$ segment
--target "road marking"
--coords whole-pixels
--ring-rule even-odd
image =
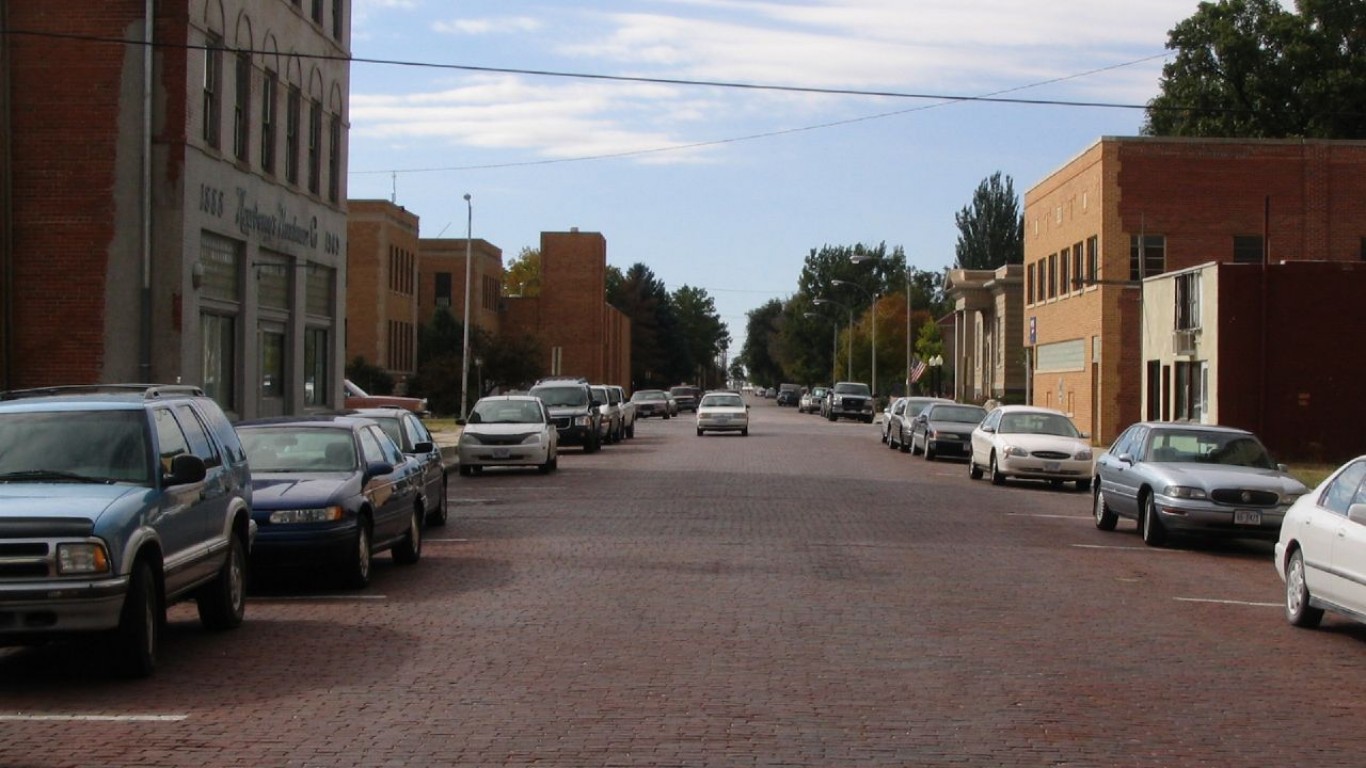
[[[1093,519],[1090,515],[1071,515],[1055,514],[1033,513],[1007,513],[1007,516],[1015,516],[1037,518],[1047,518],[1068,519],[1086,521]]]
[[[1259,607],[1280,608],[1282,603],[1253,602],[1246,601],[1204,598],[1175,597],[1175,601],[1195,603],[1205,603]]]
[[[175,722],[187,720],[189,715],[65,715],[43,714],[19,714],[0,714],[0,721],[24,721],[39,722],[43,721],[64,722]]]

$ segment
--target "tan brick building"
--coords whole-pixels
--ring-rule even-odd
[[[1162,389],[1160,365],[1151,387],[1145,387],[1144,335],[1155,332],[1141,321],[1142,281],[1148,277],[1211,262],[1251,263],[1306,260],[1362,261],[1366,247],[1366,142],[1279,140],[1223,140],[1106,136],[1030,189],[1025,196],[1025,266],[1023,342],[1029,354],[1028,398],[1035,404],[1061,408],[1099,443],[1109,443],[1120,430],[1143,416],[1146,399]]]
[[[418,298],[419,274],[419,221],[416,215],[386,200],[349,200],[348,204],[347,313],[345,340],[347,363],[358,357],[383,368],[400,384],[416,373],[417,328],[420,322]]]
[[[151,5],[132,0],[5,3],[0,25],[30,34],[0,36],[0,206],[0,327],[0,385],[4,388],[137,381],[201,384],[228,412],[243,418],[329,407],[340,399],[346,236],[345,190],[351,3],[292,3],[275,0],[195,0]],[[111,41],[150,39],[157,47]]]
[[[497,335],[502,327],[503,298],[502,293],[503,271],[502,250],[482,239],[422,239],[419,244],[420,256],[419,322],[429,324],[436,311],[448,310],[463,324],[467,252],[473,256],[471,271],[471,325]]]

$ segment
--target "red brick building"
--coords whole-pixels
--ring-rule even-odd
[[[0,385],[6,388],[128,381],[182,382],[202,385],[228,412],[247,417],[329,407],[340,399],[346,238],[345,195],[350,3],[301,4],[268,0],[202,0],[149,4],[140,0],[65,0],[0,4],[0,238]]]
[[[1290,261],[1361,262],[1366,248],[1366,142],[1295,140],[1227,140],[1105,137],[1030,189],[1025,196],[1024,320],[1021,337],[1031,366],[1026,381],[1031,403],[1063,409],[1100,444],[1108,443],[1127,425],[1142,418],[1147,404],[1157,397],[1155,413],[1162,413],[1161,392],[1176,390],[1176,381],[1164,382],[1162,365],[1144,357],[1144,339],[1153,333],[1143,322],[1144,279],[1208,263],[1252,263]],[[1319,316],[1283,317],[1294,336],[1331,335],[1345,330]],[[1297,381],[1313,378],[1312,372],[1288,369],[1269,374]],[[1300,283],[1306,297],[1336,295]],[[1193,403],[1182,412],[1167,408],[1171,417],[1194,417]]]
[[[345,348],[347,362],[359,357],[386,370],[397,382],[403,382],[416,372],[417,329],[421,320],[418,313],[419,257],[419,221],[416,215],[387,200],[348,200],[348,232]]]

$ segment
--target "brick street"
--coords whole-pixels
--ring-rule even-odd
[[[73,766],[724,766],[1358,766],[1366,759],[1366,628],[1330,615],[1320,631],[1293,630],[1283,621],[1269,543],[1188,544],[1172,549],[1145,548],[1128,521],[1112,534],[1094,529],[1087,494],[1020,482],[1001,488],[969,480],[962,462],[926,462],[879,445],[876,426],[830,422],[758,400],[750,435],[695,437],[691,418],[641,421],[634,439],[589,455],[567,448],[554,475],[494,471],[450,482],[454,517],[446,528],[429,528],[422,561],[409,569],[380,558],[372,587],[358,593],[306,582],[253,590],[244,626],[225,635],[204,632],[191,604],[174,607],[156,676],[132,682],[109,677],[77,646],[0,651],[0,767]]]

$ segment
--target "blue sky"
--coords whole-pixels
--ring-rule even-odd
[[[355,63],[352,70],[349,197],[391,199],[420,216],[423,237],[464,237],[467,192],[473,197],[473,234],[502,248],[506,261],[539,242],[540,232],[579,228],[606,236],[609,264],[624,268],[642,261],[673,291],[685,284],[707,289],[731,332],[733,356],[742,348],[746,311],[793,292],[804,258],[813,247],[883,242],[904,248],[912,266],[936,271],[951,266],[958,232],[953,218],[983,179],[1000,170],[1021,194],[1102,136],[1137,134],[1142,110],[795,92],[599,80],[440,68]],[[1004,0],[639,0],[632,2],[541,0],[354,0],[352,48],[357,58],[488,68],[958,97],[996,95],[1019,99],[1140,105],[1156,94],[1168,29],[1195,12],[1199,0],[1098,0],[1041,4]]]

